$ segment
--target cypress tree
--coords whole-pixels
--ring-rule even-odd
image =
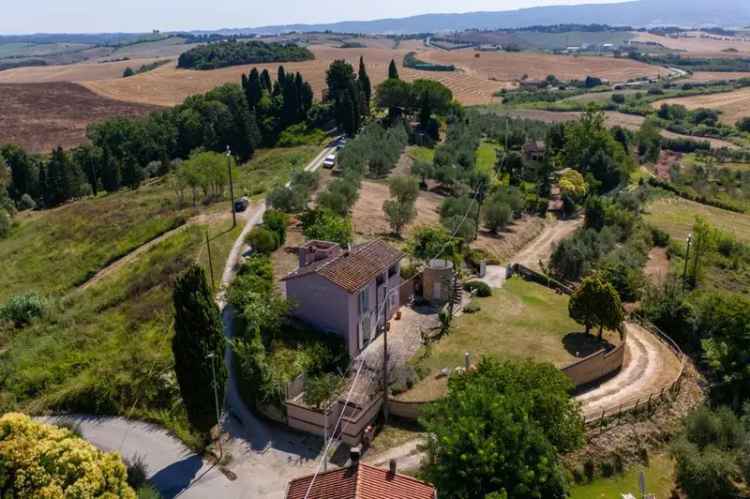
[[[388,78],[391,79],[399,79],[399,75],[398,72],[397,67],[394,60],[391,60],[389,67],[388,74]]]
[[[219,310],[213,299],[205,273],[202,268],[194,264],[177,280],[173,293],[173,298],[175,313],[175,333],[172,343],[175,365],[175,371],[180,390],[190,423],[196,428],[202,431],[207,431],[217,423],[215,410],[213,384],[212,360],[208,358],[209,354],[214,354],[213,365],[216,376],[219,403],[223,404],[225,383],[227,376],[224,360],[224,342],[222,321]]]
[[[112,156],[106,155],[102,163],[103,164],[101,175],[102,186],[104,190],[111,193],[119,190],[121,183],[121,174],[119,165]]]
[[[250,109],[255,109],[258,103],[261,99],[263,90],[260,75],[257,68],[253,68],[248,77],[245,89],[246,96],[248,101],[248,105]]]
[[[286,74],[285,70],[283,66],[279,66],[278,70],[277,79],[277,80],[279,84],[282,89],[286,84]]]
[[[264,69],[260,76],[261,87],[267,91],[269,93],[273,92],[272,91],[272,83],[270,75],[267,69]]]
[[[363,57],[360,57],[360,61],[358,75],[358,80],[360,88],[362,92],[363,112],[365,115],[369,115],[370,106],[372,94],[372,86],[364,64]]]
[[[123,166],[121,171],[122,177],[121,182],[123,186],[135,189],[141,184],[145,176],[143,169],[134,158],[128,157],[123,162]]]

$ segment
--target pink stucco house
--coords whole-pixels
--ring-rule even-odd
[[[383,324],[384,314],[389,321],[399,308],[400,264],[404,254],[381,240],[374,240],[366,243],[345,249],[334,243],[323,241],[310,241],[298,249],[299,268],[284,278],[287,298],[294,304],[293,315],[320,330],[335,333],[345,339],[350,356],[357,356],[377,335],[377,327]]]

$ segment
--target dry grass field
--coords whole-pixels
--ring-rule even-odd
[[[725,80],[737,80],[743,78],[750,78],[750,73],[746,72],[704,72],[696,71],[688,79],[680,80],[680,83],[693,82],[709,82]]]
[[[656,108],[665,103],[670,104],[680,104],[691,110],[698,108],[709,108],[721,111],[721,121],[730,125],[734,125],[738,119],[745,117],[750,116],[750,88],[744,88],[730,92],[668,99],[655,102],[651,105]]]
[[[675,239],[683,241],[692,230],[696,217],[700,216],[713,226],[727,233],[734,235],[740,242],[750,242],[750,215],[733,212],[701,204],[678,197],[669,196],[655,200],[648,205],[645,218],[651,224],[667,232]]]
[[[54,83],[10,84],[0,84],[0,107],[3,119],[0,119],[0,144],[9,143],[19,144],[31,152],[47,152],[59,145],[66,148],[78,145],[85,141],[86,127],[91,123],[114,116],[140,116],[156,109],[157,107],[118,101],[100,96],[77,84],[58,82]]]
[[[667,48],[684,52],[684,55],[691,57],[747,57],[750,53],[750,40],[738,38],[721,37],[727,39],[707,38],[701,38],[699,33],[693,32],[690,38],[672,38],[646,33],[636,33],[637,36],[634,41],[647,42],[655,42],[660,44]],[[723,52],[728,49],[736,49],[738,52]]]
[[[364,56],[372,82],[376,85],[386,78],[388,65],[392,59],[397,62],[402,78],[411,81],[418,78],[434,79],[447,85],[461,102],[467,105],[487,104],[495,101],[494,94],[500,89],[510,87],[525,74],[532,78],[542,78],[552,73],[563,79],[574,79],[594,75],[616,81],[642,76],[653,76],[665,71],[660,68],[628,60],[597,57],[573,57],[526,53],[481,53],[479,58],[475,58],[476,51],[468,50],[447,52],[425,49],[419,40],[402,42],[397,49],[392,49],[393,41],[386,39],[365,38],[352,40],[368,45],[366,48],[346,49],[337,48],[342,42],[333,40],[311,45],[317,60],[284,64],[287,71],[301,72],[312,85],[319,98],[325,85],[325,71],[333,60],[342,59],[356,65],[360,56]],[[188,96],[207,91],[226,82],[239,82],[241,74],[249,71],[253,65],[231,67],[208,71],[178,70],[175,64],[168,64],[153,71],[126,79],[120,77],[126,66],[137,66],[155,59],[137,59],[115,63],[86,63],[67,66],[57,66],[16,69],[0,73],[0,82],[17,83],[48,81],[77,81],[103,96],[130,102],[166,106],[178,104]],[[419,57],[429,61],[458,65],[459,72],[426,72],[400,67],[405,54],[414,50],[419,51]],[[278,64],[257,65],[260,69],[267,68],[275,74]],[[165,46],[158,50],[181,51],[184,46]]]
[[[151,72],[126,79],[83,82],[87,87],[100,94],[120,100],[168,106],[177,104],[189,95],[207,91],[219,85],[229,82],[239,82],[241,73],[247,73],[252,67],[265,68],[275,74],[279,64],[266,64],[229,67],[210,71],[179,70],[173,65],[166,65]],[[395,49],[370,47],[357,49],[342,49],[326,45],[315,45],[310,48],[316,54],[316,60],[283,64],[287,71],[300,72],[310,82],[319,98],[325,85],[325,73],[331,62],[337,59],[343,59],[357,66],[360,55],[364,57],[371,80],[375,85],[386,79],[388,64],[394,59],[400,67],[404,56],[410,50],[403,48]],[[431,78],[442,82],[452,89],[458,99],[467,105],[487,103],[493,101],[493,94],[508,84],[500,82],[494,82],[465,72],[447,73],[424,72],[398,67],[402,78],[410,81],[420,78]]]
[[[448,52],[436,50],[421,52],[419,57],[423,60],[440,64],[452,64],[481,79],[493,78],[499,81],[512,81],[519,80],[525,75],[532,79],[542,79],[552,74],[563,80],[582,79],[589,75],[599,77],[613,81],[623,81],[642,76],[655,76],[668,73],[665,69],[631,60],[606,57],[576,56],[565,56],[537,53],[521,52],[517,53],[499,52],[476,52],[473,48]]]
[[[122,79],[122,74],[126,67],[136,68],[154,62],[159,58],[144,58],[142,59],[132,59],[125,61],[111,62],[107,63],[87,62],[67,65],[26,67],[13,69],[0,72],[0,83],[32,83],[55,82],[76,82],[110,80],[117,80]]]

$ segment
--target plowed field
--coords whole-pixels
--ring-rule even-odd
[[[85,142],[86,127],[93,122],[115,116],[139,116],[159,108],[152,106],[123,102],[102,97],[76,83],[60,83],[0,84],[0,106],[2,117],[0,121],[0,144],[13,143],[20,145],[32,152],[46,152],[59,145],[66,148],[75,146]]]

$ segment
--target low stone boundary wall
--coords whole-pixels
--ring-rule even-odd
[[[391,398],[389,398],[389,414],[409,420],[417,420],[422,415],[422,411],[425,406],[431,402],[409,401],[403,401]]]
[[[367,405],[361,408],[351,405],[345,406],[343,401],[339,400],[330,407],[326,413],[322,410],[309,407],[291,400],[286,402],[288,426],[296,430],[317,435],[323,437],[330,437],[332,432],[336,429],[339,439],[350,446],[358,446],[362,439],[365,428],[376,419],[382,406],[382,397],[376,397]],[[335,428],[340,419],[341,421],[340,428]]]
[[[622,368],[624,362],[626,346],[625,340],[619,346],[609,350],[601,350],[592,354],[561,369],[561,371],[569,377],[576,387],[584,386],[618,371]]]

